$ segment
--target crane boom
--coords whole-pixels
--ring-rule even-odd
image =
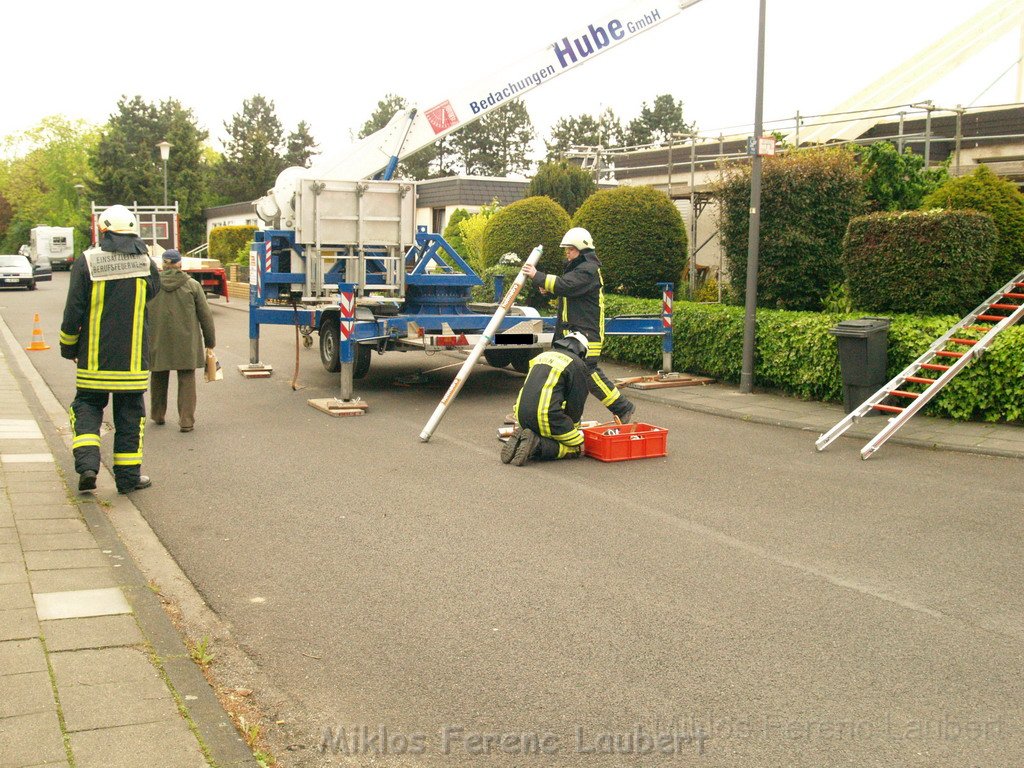
[[[471,87],[450,94],[424,109],[414,107],[398,112],[385,127],[333,156],[322,158],[309,169],[287,169],[279,176],[274,189],[256,203],[256,211],[265,222],[280,217],[284,226],[290,226],[292,200],[296,184],[304,180],[355,180],[372,178],[384,171],[393,170],[398,161],[462,128],[509,101],[520,98],[531,90],[666,21],[701,0],[642,0],[596,18],[592,10],[586,11],[591,19],[573,32],[563,35],[541,51],[521,59],[517,63]]]

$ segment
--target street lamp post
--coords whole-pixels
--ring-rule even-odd
[[[173,145],[164,140],[155,145],[159,148],[161,158],[163,162],[164,199],[164,206],[168,206],[168,187],[167,166],[167,162],[169,158],[170,150]]]

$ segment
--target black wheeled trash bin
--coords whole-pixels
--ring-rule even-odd
[[[828,331],[837,338],[844,393],[844,412],[850,413],[881,388],[887,382],[887,338],[890,319],[867,317],[858,319],[843,321]]]

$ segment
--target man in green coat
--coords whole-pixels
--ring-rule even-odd
[[[151,418],[158,425],[164,424],[167,406],[170,372],[177,371],[177,403],[180,432],[191,432],[194,427],[197,398],[195,370],[205,366],[206,351],[215,348],[215,333],[213,317],[201,285],[181,269],[181,254],[176,250],[166,250],[162,257],[163,269],[160,275],[160,290],[147,306],[151,328]]]

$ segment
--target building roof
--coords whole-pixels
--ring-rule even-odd
[[[504,206],[525,198],[529,185],[528,181],[489,177],[453,176],[416,182],[417,208],[437,208],[455,205],[484,206],[496,200]]]
[[[246,201],[211,207],[204,209],[204,215],[206,219],[222,216],[233,216],[246,214],[250,214],[254,212],[254,201]]]

